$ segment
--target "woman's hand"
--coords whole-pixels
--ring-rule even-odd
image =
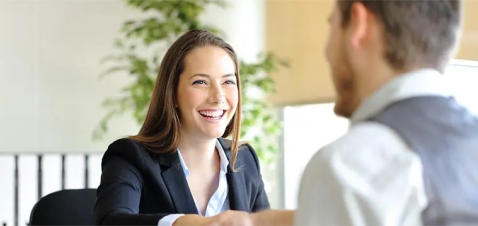
[[[230,210],[213,217],[208,218],[209,222],[205,225],[210,226],[292,226],[294,222],[295,211],[291,210],[266,210],[254,213],[249,213],[241,211],[232,211]]]
[[[213,217],[210,217],[209,220],[210,222],[206,225],[209,226],[253,226],[253,224],[251,216],[249,213],[242,211],[237,211],[229,210],[224,212]]]
[[[195,225],[202,226],[206,226],[210,225],[211,219],[206,217],[201,216],[196,214],[187,214],[185,215],[184,215],[175,220],[172,226],[188,226]]]
[[[194,214],[187,214],[178,218],[173,224],[173,226],[189,226],[193,225],[202,226],[253,226],[251,215],[246,212],[240,211],[235,211],[229,210],[212,217],[205,217]]]

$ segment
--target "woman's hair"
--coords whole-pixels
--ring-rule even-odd
[[[180,121],[178,109],[175,107],[177,102],[177,92],[180,76],[186,66],[184,60],[187,54],[198,47],[209,46],[213,46],[221,48],[227,52],[235,63],[235,73],[239,95],[237,108],[235,114],[226,128],[225,132],[222,137],[229,137],[232,133],[232,143],[230,147],[232,154],[230,164],[233,171],[238,151],[241,120],[241,84],[239,76],[239,68],[237,57],[233,48],[221,38],[210,32],[205,30],[191,30],[180,37],[173,43],[166,53],[162,60],[149,107],[145,120],[138,134],[128,138],[143,143],[151,152],[163,153],[176,151],[180,142]]]

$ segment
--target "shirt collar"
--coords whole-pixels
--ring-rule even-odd
[[[351,117],[351,125],[360,121],[368,119],[381,111],[392,103],[408,98],[422,96],[451,96],[451,92],[447,87],[445,80],[442,74],[436,70],[432,69],[421,69],[406,73],[398,76],[382,87],[363,102]]]
[[[221,174],[225,174],[227,172],[227,168],[229,164],[229,161],[226,156],[224,150],[222,146],[218,140],[216,140],[216,147],[218,151],[220,159],[220,170]],[[183,169],[183,171],[186,177],[188,177],[190,173],[190,172],[182,156],[181,155],[179,148],[177,150],[180,162]]]

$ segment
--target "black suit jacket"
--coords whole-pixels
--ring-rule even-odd
[[[160,219],[169,214],[178,213],[197,214],[197,210],[181,166],[177,152],[161,154],[150,152],[140,143],[124,138],[112,143],[104,154],[102,161],[102,172],[101,181],[97,191],[97,200],[94,213],[95,223],[101,225],[157,225]],[[227,176],[229,195],[230,209],[253,212],[271,208],[264,188],[257,156],[252,147],[246,143],[239,147],[236,164],[237,172],[233,172],[229,166]],[[231,158],[230,141],[220,138],[219,140],[228,158]]]

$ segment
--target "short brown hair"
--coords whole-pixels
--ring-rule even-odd
[[[459,37],[458,32],[461,25],[461,19],[462,5],[461,0],[338,0],[338,8],[342,17],[342,26],[346,27],[350,21],[351,6],[356,2],[361,2],[369,11],[373,13],[382,24],[385,43],[386,47],[384,57],[393,68],[397,70],[410,69],[414,67],[431,67],[439,70],[443,70],[456,46]]]
[[[222,137],[227,137],[233,135],[231,147],[232,154],[230,167],[234,169],[239,144],[239,140],[241,120],[241,84],[240,80],[237,56],[233,48],[221,38],[210,32],[205,30],[191,30],[180,37],[175,41],[167,51],[161,63],[147,114],[144,122],[138,134],[129,138],[141,142],[149,149],[154,152],[163,153],[176,151],[179,145],[180,139],[180,120],[178,110],[175,106],[177,101],[177,92],[180,74],[183,72],[185,67],[184,62],[186,55],[196,48],[209,45],[218,47],[224,49],[230,56],[234,62],[236,67],[235,72],[239,94],[237,110],[227,127]]]

